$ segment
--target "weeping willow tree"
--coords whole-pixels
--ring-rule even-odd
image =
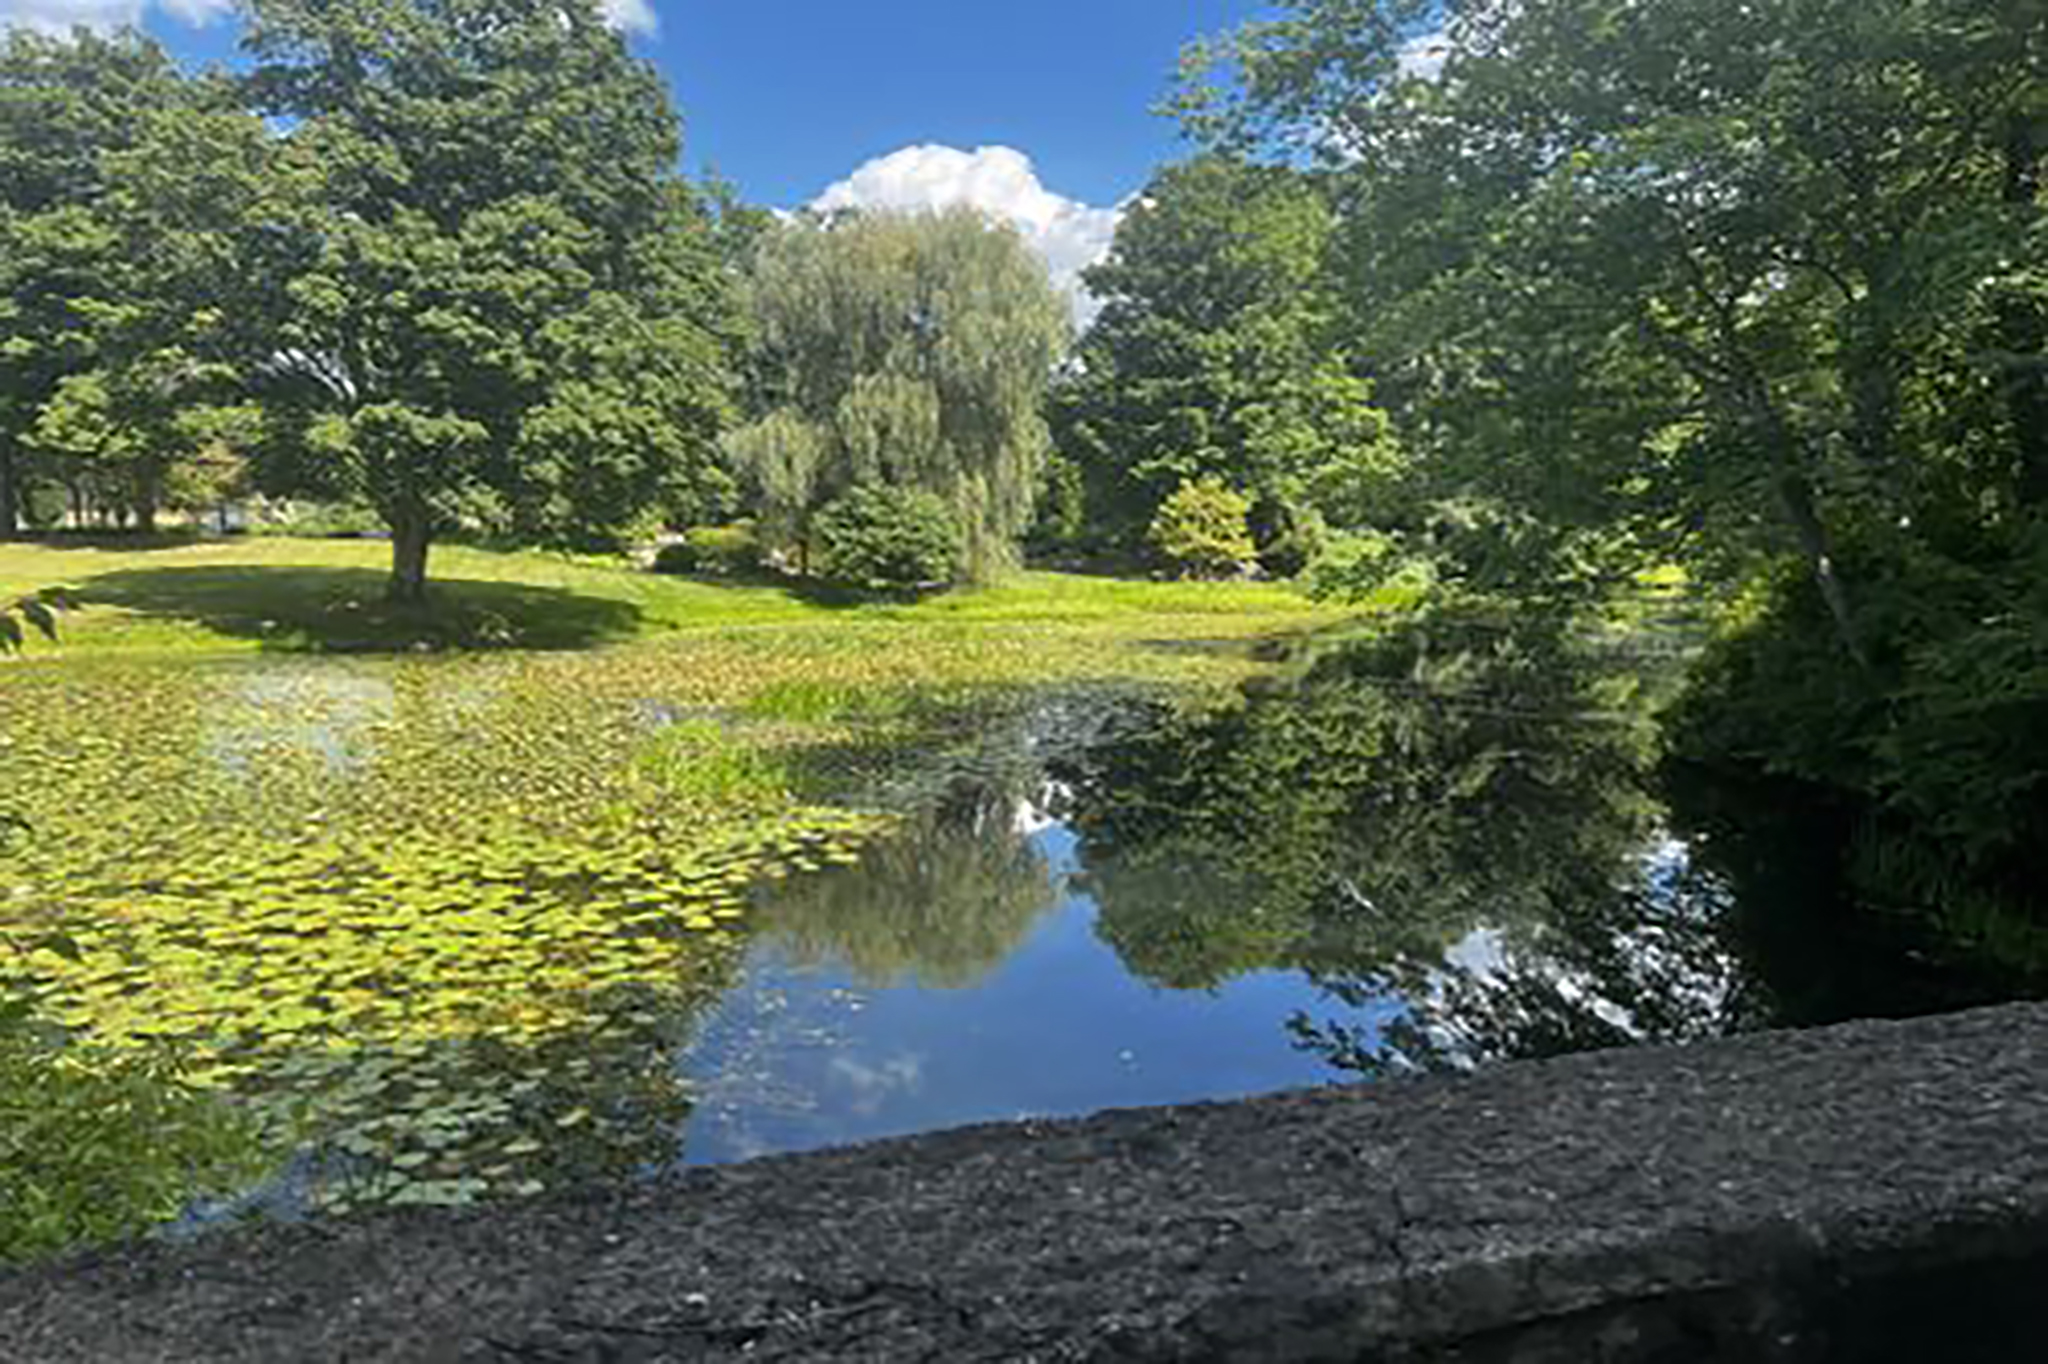
[[[764,536],[803,562],[815,512],[861,484],[928,490],[946,502],[964,529],[963,576],[982,581],[1015,560],[1049,441],[1040,412],[1047,383],[1069,340],[1068,312],[1042,265],[1017,233],[968,208],[937,212],[860,214],[794,221],[769,234],[758,249],[748,290],[754,327],[754,420],[728,437],[728,450],[754,489]]]

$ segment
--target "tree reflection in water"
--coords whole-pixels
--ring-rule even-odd
[[[763,933],[801,967],[842,960],[861,984],[873,988],[913,983],[931,987],[966,988],[981,980],[1023,943],[1037,919],[1057,904],[1059,892],[1044,854],[1031,839],[1032,808],[1013,784],[962,777],[862,856],[860,875],[804,877],[761,899],[758,922]]]
[[[1884,1013],[1921,1012],[1999,997],[2002,986],[1943,970],[1902,928],[1847,907],[1828,869],[1839,863],[1840,832],[1795,792],[1736,789],[1659,766],[1654,722],[1632,657],[1535,623],[1452,614],[1327,652],[1289,682],[1204,713],[1152,707],[1121,736],[1055,766],[1102,934],[1133,972],[1166,987],[1209,988],[1256,969],[1299,969],[1322,987],[1330,1008],[1291,1020],[1298,1041],[1342,1068],[1372,1073],[1437,1068]]]

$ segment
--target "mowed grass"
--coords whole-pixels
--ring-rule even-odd
[[[998,584],[904,603],[843,603],[779,583],[730,583],[655,575],[625,562],[534,552],[499,552],[460,546],[437,547],[431,565],[433,599],[423,608],[395,608],[382,601],[389,546],[376,541],[255,538],[169,546],[0,544],[0,596],[61,587],[77,604],[63,619],[61,643],[35,649],[70,656],[268,651],[398,652],[441,648],[566,650],[696,632],[826,627],[860,633],[926,626],[940,634],[1017,625],[1178,638],[1233,638],[1310,630],[1337,615],[1286,585],[1147,582],[1023,571]]]

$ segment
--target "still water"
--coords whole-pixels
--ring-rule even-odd
[[[704,707],[670,676],[621,661],[441,665],[265,664],[206,673],[24,674],[1,730],[38,836],[0,868],[0,932],[68,934],[69,952],[44,958],[43,1008],[87,1045],[179,1047],[197,1078],[284,1135],[279,1173],[208,1208],[285,1215],[385,1202],[461,1203],[976,1122],[1198,1100],[1580,1050],[1952,1008],[2009,996],[2019,987],[1915,928],[1851,905],[1841,887],[1843,829],[1805,795],[1664,762],[1641,667],[1597,651],[1436,637],[1336,648],[1220,699],[1109,687],[1011,691],[959,703],[883,754],[799,737],[769,763],[747,727],[793,722]],[[675,790],[697,791],[713,811],[786,780],[803,782],[809,809],[795,824],[773,813],[709,846]]]
[[[1671,767],[1640,699],[1609,672],[1513,657],[1470,665],[1442,682],[1388,674],[1384,659],[1336,657],[1288,682],[1203,713],[1127,698],[1044,698],[988,722],[973,773],[944,779],[902,830],[853,866],[763,892],[743,970],[678,1061],[697,1100],[683,1146],[687,1161],[713,1162],[978,1121],[1193,1100],[1588,1049],[1945,1009],[2002,998],[2013,986],[1912,928],[1849,904],[1839,884],[1841,831],[1802,794]]]
[[[1295,1013],[1317,1009],[1324,995],[1300,971],[1256,970],[1208,989],[1172,990],[1134,978],[1099,933],[1099,907],[1082,885],[1074,831],[1026,804],[1012,833],[1046,887],[1046,907],[1022,925],[1020,939],[970,980],[926,981],[914,965],[876,980],[835,952],[793,954],[771,929],[750,948],[741,982],[717,1007],[680,1062],[698,1099],[686,1136],[685,1157],[695,1163],[717,1162],[984,1121],[1233,1096],[1325,1082],[1333,1075],[1325,1061],[1296,1047],[1283,1024]],[[865,874],[856,868],[837,875],[856,884]]]

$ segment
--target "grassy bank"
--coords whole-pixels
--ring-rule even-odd
[[[1125,625],[1183,635],[1244,635],[1311,626],[1329,615],[1287,587],[1264,584],[1153,583],[1023,572],[995,586],[908,603],[843,604],[784,585],[711,582],[649,574],[622,562],[449,546],[436,551],[433,562],[435,599],[424,609],[395,609],[380,601],[389,547],[374,541],[249,539],[160,547],[0,544],[0,595],[51,587],[68,588],[82,608],[68,620],[63,650],[69,656],[129,653],[292,651],[400,651],[421,646],[566,650],[695,632],[814,625],[860,629],[881,626]]]

